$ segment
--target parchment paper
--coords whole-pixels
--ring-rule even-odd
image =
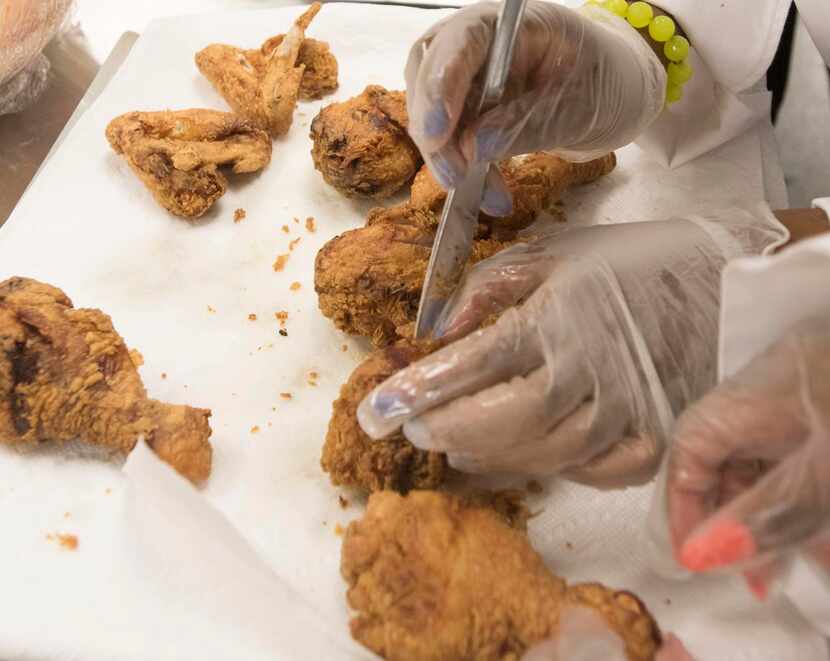
[[[47,452],[28,457],[0,448],[0,586],[0,658],[173,659],[189,648],[196,659],[229,658],[216,632],[239,620],[238,595],[212,594],[209,586],[227,579],[234,562],[248,566],[247,554],[220,550],[251,546],[282,587],[268,592],[261,608],[270,608],[282,644],[274,643],[273,658],[304,657],[323,642],[303,617],[282,618],[301,598],[337,641],[327,658],[348,658],[358,653],[348,640],[344,585],[338,573],[340,538],[336,532],[362,511],[360,499],[331,486],[318,463],[333,398],[366,347],[342,335],[318,312],[313,287],[313,257],[328,237],[361,224],[368,205],[348,201],[324,183],[311,163],[308,124],[323,104],[357,94],[369,82],[400,89],[408,44],[447,11],[350,4],[326,4],[308,35],[329,41],[341,64],[341,90],[321,102],[301,103],[289,136],[275,142],[273,161],[261,175],[231,178],[230,190],[200,224],[192,226],[167,214],[107,145],[103,131],[110,118],[130,110],[226,106],[192,64],[195,51],[216,40],[251,48],[290,25],[300,8],[183,17],[153,23],[137,43],[120,73],[69,135],[0,232],[0,278],[24,274],[62,287],[78,306],[99,307],[111,315],[119,332],[144,355],[143,380],[154,398],[212,408],[214,471],[201,495],[233,524],[221,525],[167,483],[178,479],[147,455],[126,475],[110,464]],[[531,524],[531,537],[552,568],[570,580],[593,579],[641,594],[664,628],[678,633],[700,659],[825,659],[822,643],[786,604],[756,605],[738,582],[724,577],[672,585],[652,577],[645,564],[642,526],[651,487],[608,494],[552,480],[531,505],[542,512]],[[686,167],[667,172],[633,147],[621,151],[619,169],[601,182],[568,194],[565,205],[572,222],[605,222],[659,218],[764,196],[757,140],[736,141]],[[131,538],[131,522],[155,519],[155,553],[171,547],[163,581],[151,571]],[[188,582],[176,576],[175,562],[187,563],[204,595],[201,609],[183,605]],[[80,548],[70,553],[44,537],[59,530],[78,535]],[[272,271],[273,260],[296,238],[301,238],[282,273]],[[145,490],[159,483],[157,499],[133,498],[137,473]],[[238,658],[269,658],[268,650],[250,643]],[[274,312],[288,310],[287,337],[280,336]],[[248,212],[241,224],[231,220],[236,207]],[[141,571],[153,587],[137,593]],[[316,219],[316,233],[304,229],[306,216]],[[351,502],[344,510],[337,501],[341,493]],[[192,567],[185,557],[192,538]],[[243,627],[239,640],[252,640]]]

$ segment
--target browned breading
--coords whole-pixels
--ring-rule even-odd
[[[440,453],[419,451],[407,441],[401,432],[377,441],[370,439],[360,427],[356,417],[356,409],[363,397],[387,378],[425,353],[411,345],[399,345],[377,350],[355,369],[340,391],[340,395],[333,405],[333,411],[322,453],[321,466],[329,474],[333,484],[357,487],[370,491],[389,489],[404,492],[414,489],[434,488],[443,481],[447,469],[445,458]]]
[[[253,172],[262,169],[269,163],[271,155],[271,143],[267,134],[231,113],[200,109],[191,109],[182,111],[130,112],[116,117],[107,125],[106,136],[113,150],[124,157],[132,169],[152,193],[158,202],[171,213],[190,219],[202,216],[227,189],[227,181],[219,166],[230,166],[235,173]]]
[[[315,289],[320,309],[340,330],[370,338],[376,346],[383,346],[402,334],[397,329],[414,321],[434,237],[432,232],[424,230],[422,213],[405,204],[387,209],[380,209],[370,212],[369,224],[365,227],[343,233],[326,243],[318,253],[315,264]],[[500,251],[507,244],[491,239],[475,240],[470,263],[475,263]]]
[[[510,237],[518,231],[527,227],[543,212],[554,212],[563,193],[571,186],[591,182],[611,172],[616,164],[615,154],[611,153],[584,163],[572,163],[546,152],[537,152],[504,160],[497,165],[513,198],[513,211],[508,217],[492,217],[482,213],[479,222],[487,227],[490,235],[497,237]],[[447,194],[436,181],[426,166],[420,169],[413,182],[410,201],[413,206],[431,210],[438,219]]]
[[[169,404],[149,399],[129,352],[108,316],[96,309],[74,309],[69,298],[59,289],[33,280],[15,277],[0,283],[0,443],[23,445],[51,441],[64,442],[76,439],[123,453],[130,452],[141,435],[159,456],[194,483],[205,479],[210,475],[212,454],[210,442],[209,410]]]
[[[374,652],[393,661],[518,660],[529,647],[556,634],[562,612],[568,605],[593,608],[623,640],[629,661],[652,661],[661,639],[658,627],[644,605],[634,595],[593,584],[569,586],[549,570],[521,531],[509,527],[493,509],[435,491],[414,491],[405,497],[388,490],[371,495],[365,516],[349,525],[344,539],[341,558],[341,572],[349,587],[346,600],[357,613],[351,622],[352,637]]]
[[[388,198],[411,181],[422,162],[421,155],[407,133],[408,120],[405,105],[404,92],[387,90],[381,86],[369,85],[361,94],[346,101],[325,106],[312,121],[310,135],[313,141],[312,154],[315,168],[321,172],[325,181],[347,196],[375,199]]]
[[[321,311],[341,330],[370,338],[377,347],[407,336],[404,331],[415,319],[437,224],[445,194],[424,167],[413,182],[410,202],[387,208],[376,208],[369,212],[365,227],[343,233],[327,242],[318,253],[315,265],[315,286]],[[514,214],[507,218],[492,218],[482,214],[470,264],[493,255],[515,239],[517,231],[529,225],[540,212],[550,210],[568,186],[591,181],[611,171],[616,163],[613,153],[585,163],[569,163],[547,153],[536,153],[511,159],[500,166],[514,198]]]
[[[314,67],[305,85],[306,94],[314,98],[331,86],[332,65],[336,84],[337,65],[327,46],[320,41],[306,50],[306,61],[299,58],[305,41],[305,31],[320,9],[320,3],[315,1],[296,21],[288,33],[266,41],[259,50],[248,51],[222,44],[212,44],[197,53],[195,57],[197,68],[212,84],[235,112],[259,128],[267,130],[274,138],[286,134],[292,124],[294,110],[302,89],[306,63]]]
[[[304,67],[299,90],[299,98],[306,100],[315,100],[333,92],[338,88],[338,62],[331,50],[328,43],[306,37],[302,42],[297,56],[297,65]],[[275,48],[281,44],[285,36],[281,34],[268,39],[259,49],[247,50],[243,51],[244,56],[255,69],[260,76],[264,75],[268,60]]]

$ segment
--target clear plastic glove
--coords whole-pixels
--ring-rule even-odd
[[[564,471],[572,479],[608,487],[645,481],[653,475],[677,412],[715,384],[720,272],[729,258],[760,253],[787,235],[765,205],[749,210],[732,209],[713,216],[579,228],[509,248],[471,269],[451,301],[437,331],[448,340],[463,337],[391,377],[359,404],[358,417],[364,431],[377,439],[403,426],[404,434],[419,448],[446,452],[451,465],[466,472],[503,472],[541,475]],[[471,333],[482,321],[508,307],[495,324]]]
[[[625,20],[597,6],[588,6],[576,11],[548,2],[529,0],[517,40],[507,87],[502,102],[470,123],[466,114],[475,112],[481,91],[475,79],[483,68],[494,33],[499,4],[485,1],[460,10],[434,26],[412,46],[406,68],[409,131],[434,175],[446,189],[462,179],[470,162],[488,162],[538,150],[554,150],[573,160],[588,160],[633,141],[659,114],[664,104],[665,69],[647,43]],[[509,193],[493,171],[483,203],[484,210],[500,216],[509,212]]]
[[[743,571],[753,592],[763,598],[794,552],[799,551],[830,575],[830,317],[804,322],[735,375],[721,384],[680,417],[668,460],[666,490],[670,532],[678,561],[692,571],[724,569]]]
[[[628,657],[625,651],[623,640],[609,628],[605,620],[592,609],[575,607],[564,611],[560,618],[558,635],[531,648],[522,656],[522,661],[627,661]],[[675,636],[668,634],[655,657],[655,661],[693,661],[684,647]]]
[[[73,4],[73,0],[6,0],[0,4],[0,115],[19,112],[36,100],[45,88],[49,69],[49,61],[40,53],[60,28]]]

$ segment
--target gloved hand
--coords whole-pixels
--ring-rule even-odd
[[[676,412],[714,385],[720,273],[727,260],[744,254],[758,254],[786,234],[765,205],[751,210],[734,209],[707,217],[580,228],[512,247],[473,267],[451,301],[437,331],[447,339],[463,337],[391,377],[363,400],[357,412],[361,426],[371,437],[380,438],[400,427],[417,447],[447,453],[451,465],[466,472],[516,472],[539,475],[563,471],[573,479],[603,486],[615,486],[648,480],[656,468]],[[521,307],[508,309],[492,326],[467,334],[491,315],[522,301]]]
[[[522,657],[522,661],[624,661],[628,659],[623,641],[615,632],[611,630],[606,622],[595,610],[581,607],[573,607],[564,611],[560,618],[558,634],[555,638],[542,642],[528,650]],[[655,661],[692,661],[684,646],[674,635],[668,634],[655,657]]]
[[[800,551],[830,574],[830,318],[819,318],[797,325],[790,333],[684,413],[679,420],[669,457],[666,487],[670,532],[679,563],[696,572],[722,568],[743,571],[753,591],[762,599],[794,551]]]
[[[624,20],[601,8],[588,6],[576,11],[549,2],[529,0],[517,40],[506,91],[500,104],[475,119],[481,89],[473,82],[483,67],[495,29],[499,3],[483,2],[462,9],[433,27],[412,46],[406,68],[409,131],[436,178],[447,189],[462,179],[470,162],[496,160],[537,150],[554,150],[573,160],[588,160],[633,141],[659,114],[664,104],[666,70],[643,38]],[[495,170],[489,179],[482,209],[494,215],[506,215],[510,211],[509,194]],[[465,120],[471,111],[474,121]]]

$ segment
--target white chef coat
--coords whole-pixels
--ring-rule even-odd
[[[655,3],[674,16],[686,32],[693,47],[691,61],[696,70],[676,111],[669,109],[637,143],[667,165],[679,165],[733,138],[759,122],[769,122],[769,94],[765,89],[765,74],[775,53],[790,4],[790,0],[661,0]],[[830,276],[830,234],[807,240],[777,256],[747,258],[728,265],[723,278],[719,372],[721,378],[733,374],[780,337],[798,321],[820,314],[830,315],[830,296],[826,287]],[[786,592],[817,628],[830,637],[830,592],[822,577],[800,561],[792,572]],[[796,0],[799,14],[817,47],[830,67],[830,0]],[[830,197],[813,201],[830,216]]]

